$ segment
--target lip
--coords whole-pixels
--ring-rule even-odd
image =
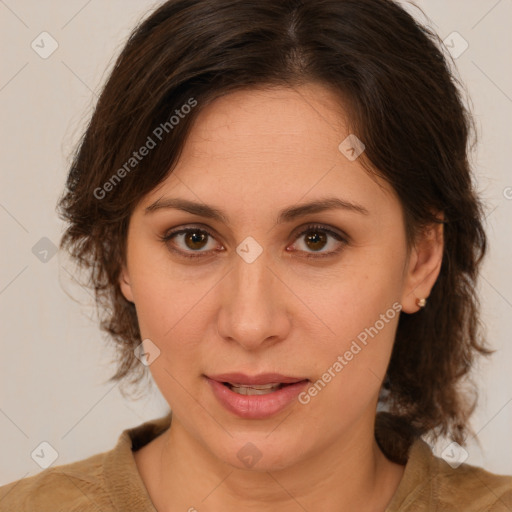
[[[253,376],[249,376],[242,373],[223,373],[225,374],[211,375],[206,377],[221,383],[224,382],[228,382],[233,384],[250,385],[262,385],[272,383],[280,383],[287,384],[296,383],[307,379],[303,377],[297,378],[275,373],[265,373]]]
[[[229,373],[210,377],[205,376],[216,398],[225,409],[239,417],[246,419],[264,419],[276,415],[285,409],[291,404],[297,401],[297,397],[308,384],[310,380],[284,376],[279,374],[262,374],[252,377],[242,374]],[[227,382],[245,385],[260,385],[272,383],[283,383],[288,385],[278,390],[264,395],[241,395],[233,391],[221,382]]]

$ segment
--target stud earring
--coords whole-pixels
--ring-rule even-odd
[[[426,298],[416,299],[416,304],[421,308],[425,307],[427,300]]]

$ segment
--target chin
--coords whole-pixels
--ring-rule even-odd
[[[304,445],[297,440],[296,444],[302,448],[300,450],[294,449],[289,436],[284,435],[282,439],[276,437],[270,441],[268,432],[267,431],[258,435],[238,435],[236,440],[232,438],[219,450],[219,444],[216,444],[212,451],[217,457],[230,466],[238,469],[258,472],[283,470],[299,461],[304,451]]]

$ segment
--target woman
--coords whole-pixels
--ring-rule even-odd
[[[119,347],[119,367],[111,380],[137,384],[149,369],[173,413],[124,432],[113,450],[1,487],[0,502],[6,510],[199,511],[263,510],[451,511],[512,511],[512,477],[496,475],[464,463],[474,400],[460,389],[477,355],[491,354],[480,335],[476,279],[486,247],[481,204],[474,190],[466,153],[472,120],[462,103],[456,82],[432,35],[390,0],[258,0],[172,0],[165,3],[134,31],[111,73],[74,160],[59,208],[69,224],[61,243],[90,274],[105,328]],[[434,457],[428,444],[444,439],[443,458]]]

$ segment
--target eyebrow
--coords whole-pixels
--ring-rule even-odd
[[[369,215],[369,211],[361,205],[354,203],[335,197],[327,197],[315,201],[285,208],[279,212],[277,219],[277,224],[288,222],[307,215],[321,212],[332,209],[341,209],[354,212],[365,215]],[[218,221],[228,225],[230,224],[228,217],[219,209],[206,204],[178,198],[160,198],[156,202],[145,208],[145,215],[163,209],[175,209]]]

